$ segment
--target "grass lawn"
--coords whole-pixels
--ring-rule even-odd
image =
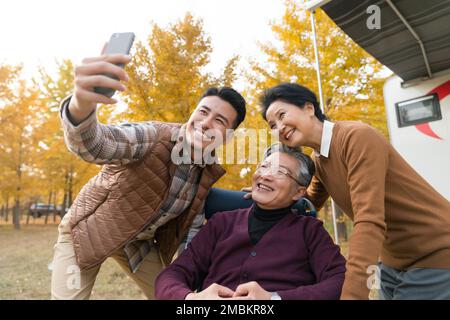
[[[0,229],[0,300],[5,299],[50,299],[50,287],[51,273],[47,268],[53,257],[53,246],[57,238],[57,226],[38,224],[22,225],[22,229],[16,232],[11,225],[1,224]],[[146,299],[138,287],[130,280],[113,259],[108,259],[102,266],[92,293],[91,299]]]

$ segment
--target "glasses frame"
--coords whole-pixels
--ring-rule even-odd
[[[256,168],[257,173],[259,171],[260,173],[270,171],[271,175],[275,177],[276,178],[273,173],[275,168],[277,173],[279,172],[280,173],[287,177],[292,179],[293,180],[299,185],[303,187],[305,186],[297,180],[293,175],[288,172],[282,172],[284,171],[278,169],[282,168],[280,166],[276,167],[271,165],[270,166],[269,168],[264,168],[261,166],[268,163],[261,162],[263,163],[258,164]]]

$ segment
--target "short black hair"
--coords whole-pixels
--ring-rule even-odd
[[[298,161],[299,165],[298,181],[301,186],[307,187],[309,186],[315,173],[315,165],[313,161],[307,154],[303,153],[301,148],[293,148],[279,142],[272,145],[266,150],[264,155],[264,159],[268,157],[272,154],[276,152],[282,152],[290,155],[294,157]]]
[[[261,97],[260,100],[262,111],[263,118],[266,120],[266,114],[269,107],[274,101],[280,100],[294,105],[299,107],[299,108],[303,109],[306,102],[311,102],[314,106],[315,116],[322,122],[328,118],[323,114],[318,101],[315,94],[309,89],[305,87],[295,83],[283,83],[266,90]]]
[[[213,87],[207,89],[203,95],[200,100],[206,97],[211,96],[216,96],[223,100],[227,102],[236,110],[237,114],[236,119],[233,124],[233,129],[238,127],[244,120],[246,115],[246,102],[242,95],[232,88],[228,87],[223,87],[219,88]]]

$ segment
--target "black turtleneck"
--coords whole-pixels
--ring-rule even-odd
[[[277,209],[267,210],[261,208],[255,204],[252,210],[249,215],[248,222],[248,230],[250,239],[252,244],[254,245],[262,238],[264,234],[268,231],[280,220],[287,214],[291,213],[291,206],[283,208]]]

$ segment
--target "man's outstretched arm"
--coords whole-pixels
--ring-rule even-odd
[[[60,114],[66,143],[68,149],[86,161],[98,164],[117,163],[124,164],[138,160],[144,155],[156,139],[156,129],[152,123],[142,123],[121,125],[117,126],[100,124],[97,119],[96,110],[98,103],[113,104],[117,101],[94,92],[94,87],[105,87],[123,91],[126,87],[118,80],[127,81],[128,77],[123,69],[114,64],[125,64],[130,61],[128,56],[120,55],[104,55],[99,57],[84,59],[82,64],[75,69],[75,83],[73,95],[62,101]],[[119,80],[112,79],[104,75],[104,73],[108,73],[118,78]]]

